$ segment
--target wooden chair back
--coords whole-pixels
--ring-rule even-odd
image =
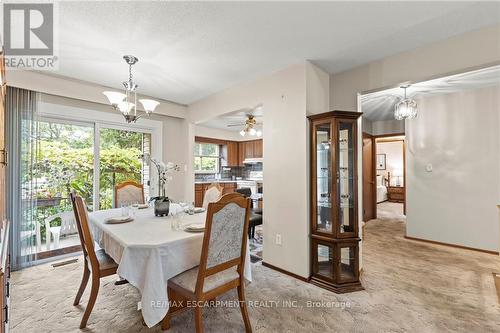
[[[96,254],[94,246],[94,241],[89,227],[88,218],[88,214],[86,206],[83,198],[78,195],[74,195],[74,199],[73,199],[75,211],[77,215],[77,221],[79,232],[81,231],[80,235],[80,239],[82,243],[82,246],[86,261],[90,262],[92,272],[99,272],[99,263]]]
[[[213,202],[217,202],[222,196],[223,192],[223,188],[222,187],[219,183],[213,183],[208,186],[208,187],[204,194],[203,202],[202,207],[204,208],[208,208],[208,205]]]
[[[144,185],[131,180],[129,180],[124,182],[120,183],[115,186],[114,195],[114,208],[120,208],[121,204],[127,202],[130,204],[134,203],[145,204],[144,193]]]
[[[83,231],[81,225],[80,219],[78,214],[75,200],[77,195],[75,192],[70,192],[70,197],[72,205],[76,223],[77,228],[80,241],[84,257],[85,262],[87,262],[87,253],[83,236]]]
[[[246,255],[247,237],[250,212],[250,199],[244,197],[238,193],[231,193],[224,196],[218,201],[214,203],[210,203],[208,206],[202,250],[195,293],[199,295],[203,292],[204,279],[209,276],[220,272],[230,268],[236,265],[242,284],[244,265]]]

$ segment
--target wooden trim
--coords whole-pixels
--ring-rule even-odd
[[[206,137],[195,136],[195,142],[204,143],[210,143],[214,144],[225,145],[227,144],[227,140],[223,140],[214,138],[210,138]]]
[[[272,269],[281,273],[292,277],[302,281],[305,282],[309,282],[309,279],[296,274],[292,273],[288,271],[273,265],[267,263],[263,261],[262,262],[262,266]]]
[[[360,117],[363,113],[361,112],[345,111],[339,110],[333,110],[335,111],[325,112],[325,113],[310,115],[306,117],[310,120],[314,120],[321,119],[329,117],[340,117],[345,118],[356,119]]]
[[[462,249],[475,251],[494,255],[499,255],[499,251],[493,251],[482,249],[464,246],[455,244],[436,241],[418,238],[405,235],[404,238],[410,240],[423,242],[432,244],[445,246]]]
[[[53,257],[67,254],[72,253],[74,253],[82,251],[82,246],[80,245],[73,245],[75,246],[71,246],[63,248],[45,251],[37,253],[37,260],[41,260],[46,259]]]

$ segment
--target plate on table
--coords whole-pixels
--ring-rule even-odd
[[[111,217],[105,220],[105,223],[108,224],[116,224],[125,223],[133,221],[133,218],[132,218],[128,216],[120,216],[118,217]]]
[[[184,231],[191,232],[204,232],[205,228],[205,225],[203,224],[189,224],[185,226],[184,227]]]
[[[149,208],[149,205],[147,204],[133,204],[132,207],[140,209],[144,209]]]

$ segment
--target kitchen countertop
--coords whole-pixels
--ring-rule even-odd
[[[235,183],[239,181],[254,181],[257,183],[263,183],[263,180],[250,180],[246,179],[234,180],[229,180],[225,179],[227,180],[201,180],[195,181],[195,184],[202,184],[221,183]]]
[[[198,180],[200,181],[195,181],[195,184],[203,184],[220,183],[235,183],[238,181],[236,180]]]

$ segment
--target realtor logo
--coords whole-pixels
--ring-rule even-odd
[[[57,57],[55,56],[54,9],[54,3],[7,3],[3,5],[3,28],[4,48],[6,59],[6,66],[10,69],[25,69],[50,70],[55,69]]]

